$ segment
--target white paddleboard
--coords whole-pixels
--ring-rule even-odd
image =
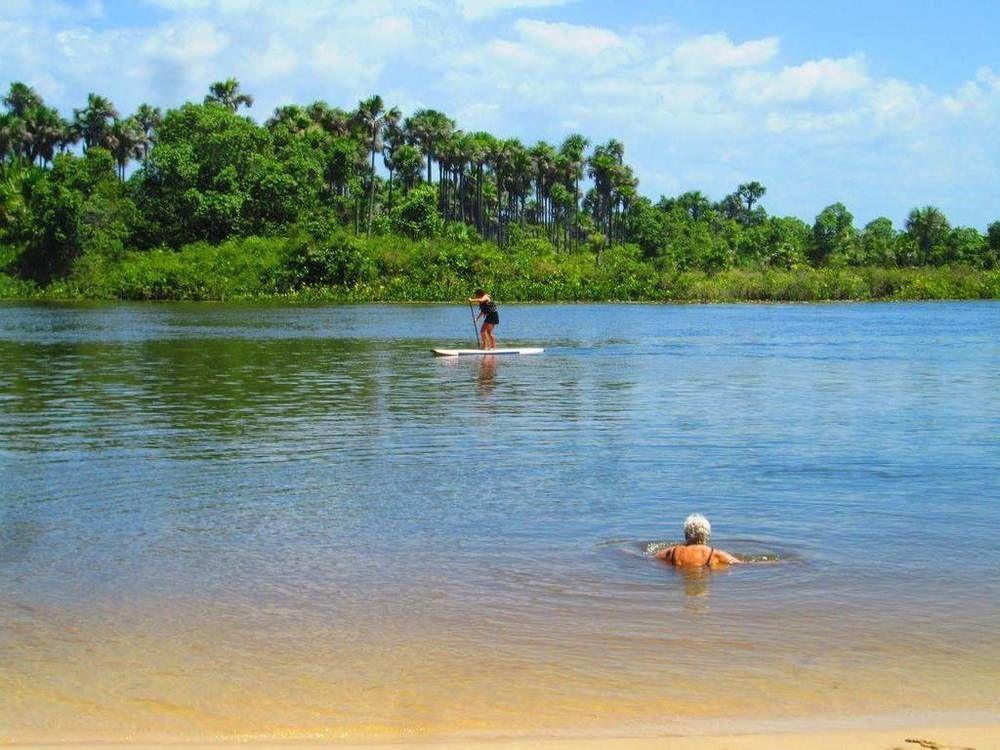
[[[543,352],[544,348],[501,348],[485,350],[483,349],[453,349],[437,348],[432,350],[433,354],[440,357],[449,357],[465,355],[476,356],[507,355],[532,354],[538,354]]]

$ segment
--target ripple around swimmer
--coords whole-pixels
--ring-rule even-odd
[[[727,538],[716,546],[715,542],[710,545],[725,550],[746,563],[802,563],[806,560],[791,547],[777,547],[771,542],[749,538]],[[685,544],[682,540],[656,540],[612,539],[598,543],[598,548],[611,548],[632,557],[648,559],[658,551],[672,546]]]

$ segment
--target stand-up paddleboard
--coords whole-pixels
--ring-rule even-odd
[[[543,352],[544,348],[510,348],[484,349],[454,349],[436,348],[431,350],[435,356],[444,357],[449,357],[466,355],[473,356],[510,355],[517,355],[538,354]]]

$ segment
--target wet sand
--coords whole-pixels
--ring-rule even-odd
[[[982,726],[925,727],[887,730],[865,730],[686,736],[602,737],[475,740],[403,741],[391,743],[335,744],[320,743],[267,744],[245,743],[189,744],[172,746],[189,750],[205,750],[230,747],[236,744],[279,750],[292,750],[305,747],[331,747],[364,750],[395,750],[410,747],[426,750],[567,750],[579,748],[583,750],[646,750],[653,744],[661,750],[965,750],[995,750],[1000,747],[1000,723]],[[66,744],[52,745],[16,745],[37,750],[65,750]],[[127,745],[136,750],[164,750],[172,745]],[[106,745],[73,743],[73,747],[122,747],[120,743]]]

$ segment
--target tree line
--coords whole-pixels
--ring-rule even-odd
[[[10,83],[0,117],[0,242],[8,272],[43,282],[69,274],[76,260],[90,252],[114,258],[125,252],[242,237],[283,235],[316,221],[348,228],[358,235],[406,235],[412,238],[484,239],[504,249],[529,243],[543,252],[591,253],[599,264],[607,247],[633,245],[647,261],[662,268],[714,272],[728,268],[963,265],[985,269],[1000,266],[1000,222],[991,223],[985,235],[971,227],[955,227],[933,206],[912,209],[900,231],[883,216],[858,229],[844,204],[829,205],[809,224],[795,217],[770,216],[763,205],[767,188],[754,180],[716,201],[697,191],[653,201],[638,193],[638,181],[619,140],[594,144],[582,134],[569,134],[560,144],[526,143],[485,132],[465,132],[445,113],[424,108],[407,115],[373,95],[347,110],[322,102],[278,107],[262,125],[240,112],[255,103],[234,78],[212,84],[204,100],[165,111],[146,103],[124,117],[108,98],[93,93],[67,119],[24,82]]]

